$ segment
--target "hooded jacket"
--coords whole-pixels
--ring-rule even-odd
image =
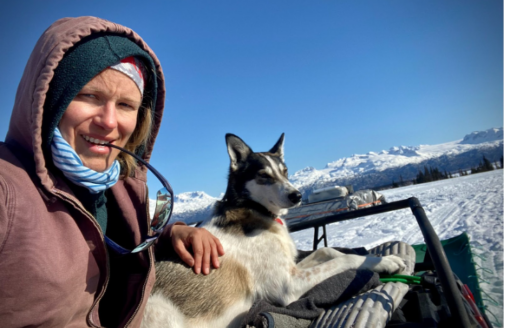
[[[155,275],[152,249],[121,257],[107,250],[102,232],[96,220],[85,208],[69,186],[69,182],[47,162],[43,152],[43,118],[46,95],[55,70],[67,51],[84,38],[96,33],[126,36],[151,56],[156,69],[157,93],[151,137],[143,152],[143,160],[149,160],[162,118],[165,96],[163,72],[156,56],[143,40],[131,29],[96,17],[81,17],[59,19],[45,31],[37,43],[29,59],[18,88],[8,132],[4,143],[0,144],[0,327],[101,327],[139,327],[144,307],[153,285]],[[109,221],[108,236],[122,246],[132,249],[140,243],[149,230],[148,192],[146,182],[146,167],[138,166],[133,176],[120,180],[110,189],[107,206]]]

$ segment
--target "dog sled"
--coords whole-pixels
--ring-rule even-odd
[[[260,309],[255,313],[261,320],[253,327],[286,327],[335,328],[346,327],[361,328],[376,327],[397,328],[460,327],[491,328],[492,325],[486,314],[472,258],[468,236],[464,234],[441,242],[429,221],[419,201],[414,197],[389,203],[378,193],[366,190],[361,192],[359,199],[350,200],[349,196],[324,202],[311,203],[289,210],[284,218],[291,233],[310,228],[314,229],[313,250],[321,243],[327,246],[326,224],[408,208],[410,208],[424,237],[425,244],[412,246],[402,242],[387,243],[370,250],[359,249],[351,250],[381,256],[394,254],[403,258],[407,265],[407,272],[400,275],[380,276],[380,283],[372,286],[362,284],[366,291],[321,311],[317,318],[312,319],[302,316],[297,317],[296,312],[269,308]],[[351,276],[351,284],[364,277]]]
[[[370,189],[361,190],[354,192],[351,186],[347,187],[331,188],[320,189],[308,196],[308,203],[302,205],[288,210],[288,214],[283,217],[289,223],[290,233],[303,222],[315,222],[319,219],[332,216],[338,214],[344,213],[374,206],[386,203],[385,197],[380,193]],[[314,241],[318,243],[324,239],[324,246],[327,247],[326,230],[326,224],[316,225]],[[324,196],[334,195],[337,193],[343,196],[329,199]],[[319,228],[323,230],[322,236],[318,238]],[[317,249],[317,244],[314,244],[314,250]]]

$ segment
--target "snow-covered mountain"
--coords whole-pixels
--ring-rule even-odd
[[[426,166],[437,168],[441,171],[455,172],[477,166],[484,156],[492,162],[499,161],[503,156],[503,128],[494,128],[484,131],[472,132],[462,139],[437,145],[397,146],[378,152],[370,152],[366,154],[357,154],[328,163],[325,168],[319,169],[308,167],[296,172],[288,178],[306,198],[313,190],[336,185],[352,185],[355,190],[371,188],[372,189],[391,184],[393,181],[399,182],[401,178],[405,181],[414,179],[418,172]],[[199,191],[179,194],[175,197],[174,214],[174,220],[184,220],[190,218],[198,220],[208,217],[212,212],[212,205],[218,199]]]
[[[190,222],[195,222],[202,221],[211,215],[213,206],[218,199],[210,196],[200,190],[196,192],[186,192],[174,196],[174,211],[171,220]],[[154,213],[156,200],[150,200],[150,214]]]
[[[484,131],[477,131],[467,135],[464,138],[461,142],[463,144],[478,144],[488,142],[500,141],[499,140],[503,141],[503,128],[494,128]]]
[[[478,166],[484,156],[492,162],[499,161],[503,154],[503,128],[495,128],[484,131],[476,132],[466,135],[463,139],[436,145],[404,146],[396,146],[380,152],[370,152],[366,154],[358,154],[329,163],[321,170],[309,167],[294,173],[289,179],[306,197],[312,190],[335,185],[352,185],[355,190],[382,187],[401,180],[407,181],[415,178],[420,169],[423,170],[424,166],[437,168],[441,171],[454,172]]]

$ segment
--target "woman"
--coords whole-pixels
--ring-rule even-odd
[[[138,327],[155,277],[153,247],[135,254],[121,255],[106,246],[105,237],[130,250],[142,242],[149,229],[146,169],[127,154],[102,144],[108,142],[131,151],[148,161],[160,126],[165,96],[163,73],[156,56],[137,34],[128,28],[94,17],[59,19],[44,32],[31,55],[19,85],[8,132],[4,143],[0,143],[0,320],[2,327],[34,326],[39,327]],[[164,230],[155,247],[157,252],[174,251],[197,273],[209,273],[210,264],[217,268],[219,264],[218,256],[225,254],[219,241],[205,230],[189,227],[181,223],[175,223]]]

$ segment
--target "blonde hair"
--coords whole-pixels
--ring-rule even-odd
[[[152,112],[150,106],[143,106],[139,111],[137,119],[137,124],[135,129],[132,135],[126,144],[124,148],[131,152],[135,153],[138,147],[143,146],[145,147],[148,141],[151,134],[152,123],[153,117]],[[121,165],[121,172],[122,178],[132,176],[137,166],[137,160],[133,157],[126,153],[120,152],[117,158]]]
[[[145,86],[144,94],[137,118],[137,123],[134,131],[124,148],[132,153],[136,153],[136,150],[140,147],[145,148],[151,135],[152,125],[154,118],[154,114],[152,109],[155,105],[153,102],[153,94],[156,94],[156,90],[149,87],[149,86],[153,86],[153,79],[156,79],[156,70],[151,70],[144,76],[146,80],[144,84]],[[121,178],[123,179],[130,176],[133,176],[134,172],[137,167],[137,160],[129,154],[122,152],[120,152],[117,159],[121,165]],[[148,65],[144,64],[144,68],[148,68]]]

